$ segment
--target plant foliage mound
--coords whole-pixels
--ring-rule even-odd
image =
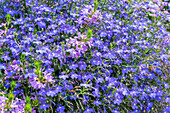
[[[79,113],[134,113],[149,112],[154,113],[162,112],[166,113],[170,112],[170,92],[169,88],[170,82],[170,33],[168,32],[170,19],[168,7],[169,3],[165,1],[154,0],[149,2],[145,1],[109,0],[62,0],[54,1],[50,0],[46,4],[42,1],[33,0],[14,0],[10,1],[1,0],[0,31],[0,108],[0,112],[8,113],[12,112],[19,113],[61,113],[65,112],[70,113],[74,112]]]

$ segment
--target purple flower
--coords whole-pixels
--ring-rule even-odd
[[[118,59],[114,61],[114,64],[120,65],[122,62],[123,61]]]
[[[138,110],[134,110],[136,111],[130,112],[133,113],[142,113]]]
[[[37,22],[37,25],[41,28],[46,28],[46,26],[45,22]]]
[[[37,75],[34,73],[27,73],[29,74],[25,74],[24,77],[26,78],[30,77],[28,78],[33,78]]]
[[[122,104],[122,100],[121,100],[117,98],[117,99],[114,100],[114,104],[116,104],[120,105],[121,102]]]
[[[3,61],[11,60],[11,58],[9,56],[3,55],[0,57],[5,60]]]
[[[79,69],[82,70],[84,69],[85,70],[87,66],[87,64],[83,63],[81,65],[80,63]]]
[[[121,113],[121,112],[116,110],[112,110],[112,113]]]
[[[73,79],[78,77],[79,76],[75,73],[74,73],[72,74],[71,75],[72,80]]]
[[[150,109],[153,105],[153,102],[148,102],[148,106]]]
[[[40,105],[40,109],[47,110],[50,106],[47,104],[42,104],[44,105]]]
[[[85,108],[87,109],[83,112],[86,113],[93,113],[94,112],[92,108]]]
[[[77,70],[75,69],[79,66],[77,64],[73,64],[69,66],[69,69]]]
[[[70,77],[67,76],[69,75],[60,75],[59,78],[63,78],[61,79],[65,80]]]
[[[81,82],[80,86],[84,86],[85,88],[90,87],[90,84],[82,84]]]
[[[56,86],[55,93],[57,93],[62,92],[62,88],[63,87],[59,86],[57,88]]]
[[[31,81],[30,82],[31,86],[35,88],[36,89],[40,89],[45,87],[45,84],[42,84],[39,80],[38,78],[34,77],[35,78]],[[36,81],[37,80],[39,81]]]
[[[54,91],[50,90],[47,92],[47,96],[51,96],[51,97],[55,96],[56,93]]]
[[[97,83],[102,83],[104,79],[101,77],[97,79]]]
[[[170,104],[170,97],[167,97],[165,100],[166,102]]]
[[[100,96],[99,92],[100,93],[99,89],[95,89],[95,91],[91,92],[95,95],[93,96],[100,97]]]
[[[138,109],[138,107],[135,103],[132,105],[132,109]]]
[[[49,74],[45,73],[44,78],[49,82],[54,82],[53,78],[55,77],[51,76],[51,73],[47,73]]]
[[[0,64],[0,69],[4,69],[5,71],[6,67],[2,64]]]
[[[97,106],[101,105],[101,102],[99,101],[94,101],[93,104],[95,104]]]
[[[164,85],[167,90],[169,88],[169,84],[167,83],[164,84]]]
[[[105,32],[101,32],[100,35],[100,37],[106,37],[107,35],[107,33]]]
[[[64,113],[65,107],[63,106],[59,106],[56,111],[60,113]]]

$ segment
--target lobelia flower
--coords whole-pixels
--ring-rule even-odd
[[[56,111],[60,113],[63,113],[65,109],[65,107],[60,105],[59,108],[58,106]]]
[[[62,87],[60,86],[56,86],[56,89],[54,90],[56,94],[57,93],[62,92]]]
[[[11,60],[11,58],[10,57],[6,55],[2,55],[1,58],[5,60],[3,61]]]
[[[40,104],[40,109],[47,110],[50,106],[47,104],[42,104],[41,106]]]
[[[73,80],[74,78],[77,79],[79,75],[75,73],[71,74],[70,75]]]
[[[59,78],[63,78],[61,79],[65,80],[70,77],[67,76],[69,75],[59,75]]]
[[[33,88],[38,89],[45,88],[45,87],[47,83],[44,84],[40,82],[39,78],[35,77],[32,79],[30,79],[30,83]]]
[[[69,69],[77,70],[75,69],[79,66],[77,64],[73,64],[69,66]]]
[[[91,108],[86,107],[86,111],[85,109],[84,113],[93,113],[95,111]]]
[[[0,63],[0,69],[2,69],[6,70],[6,66],[4,66],[4,65]]]
[[[114,104],[116,104],[120,105],[121,102],[122,104],[122,100],[121,100],[117,98],[114,100]]]
[[[82,84],[81,82],[80,86],[84,86],[85,88],[90,87],[90,84]]]
[[[42,22],[37,22],[37,25],[41,28],[46,28],[46,26],[45,22],[44,22],[40,21]]]
[[[47,96],[49,96],[54,97],[56,94],[54,91],[50,90],[47,92]]]
[[[45,80],[49,82],[53,82],[56,81],[52,79],[55,77],[51,76],[51,73],[43,72],[44,76],[44,78],[47,79]]]
[[[122,113],[120,111],[116,110],[112,110],[112,113]]]
[[[82,70],[84,69],[85,70],[87,66],[87,64],[81,61],[77,64],[79,65],[79,69]]]
[[[138,109],[138,107],[135,102],[132,106],[132,109]]]
[[[93,105],[94,104],[97,106],[101,105],[101,102],[97,100],[98,101],[93,101]]]

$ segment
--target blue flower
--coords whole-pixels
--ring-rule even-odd
[[[1,4],[2,3],[6,2],[4,0],[0,0]]]
[[[116,110],[112,110],[112,113],[121,113],[121,112]]]
[[[99,101],[93,101],[93,105],[94,104],[97,106],[101,105],[101,102]]]
[[[82,64],[78,64],[80,65],[79,68],[81,70],[85,69],[83,70],[85,70],[87,66],[88,65],[84,63],[80,63]]]
[[[73,64],[69,66],[69,69],[77,70],[75,69],[79,66],[77,64]]]
[[[82,84],[81,82],[80,86],[84,86],[85,88],[90,87],[90,84]]]
[[[65,80],[70,77],[67,76],[69,75],[60,75],[59,78],[63,78],[61,79]]]
[[[100,37],[106,37],[107,36],[106,32],[101,32],[100,35]]]
[[[132,107],[132,109],[138,109],[138,106],[135,104],[133,104]]]
[[[5,60],[3,61],[11,60],[11,58],[9,56],[3,55],[0,57]]]
[[[56,87],[55,91],[56,93],[61,92],[62,92],[62,88],[63,87],[60,86]]]
[[[47,92],[47,96],[51,96],[51,97],[55,96],[56,93],[54,91],[50,90]]]
[[[45,22],[37,22],[37,25],[41,28],[46,28],[46,26]]]
[[[101,77],[97,79],[97,83],[102,83],[104,79]]]
[[[85,108],[87,109],[83,112],[86,113],[93,113],[93,109],[91,108]]]
[[[166,106],[166,111],[169,112],[170,112],[170,106]]]
[[[148,102],[148,106],[150,109],[153,105],[153,102]]]
[[[47,104],[42,104],[44,105],[40,105],[40,109],[47,110],[50,106]]]
[[[5,71],[6,67],[2,64],[0,62],[0,69],[4,69]]]
[[[32,78],[36,76],[36,74],[34,73],[28,73],[24,75],[25,78],[29,78],[27,77]]]
[[[130,113],[141,113],[140,110],[136,110],[132,112]]]
[[[71,75],[72,80],[73,79],[78,77],[79,76],[75,73],[74,73],[72,74]]]
[[[165,100],[166,102],[170,104],[170,97],[167,97]]]
[[[164,85],[167,90],[169,88],[169,84],[167,83],[164,84]]]
[[[59,106],[56,111],[60,113],[64,113],[65,107],[63,106]]]
[[[121,100],[117,98],[117,99],[114,100],[114,104],[116,104],[120,105],[121,102],[122,104],[122,100]]]

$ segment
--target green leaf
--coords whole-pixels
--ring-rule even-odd
[[[94,11],[93,14],[97,9],[99,4],[98,0],[95,0],[94,3],[95,8],[94,6]]]
[[[30,97],[27,96],[25,100],[27,102],[25,103],[30,103]]]
[[[12,81],[11,84],[12,91],[14,89],[16,85],[15,81]]]
[[[6,21],[9,22],[10,22],[11,15],[9,14],[7,14],[6,17]]]
[[[87,36],[84,40],[84,42],[88,41],[93,35],[93,34],[91,29],[88,29]]]

